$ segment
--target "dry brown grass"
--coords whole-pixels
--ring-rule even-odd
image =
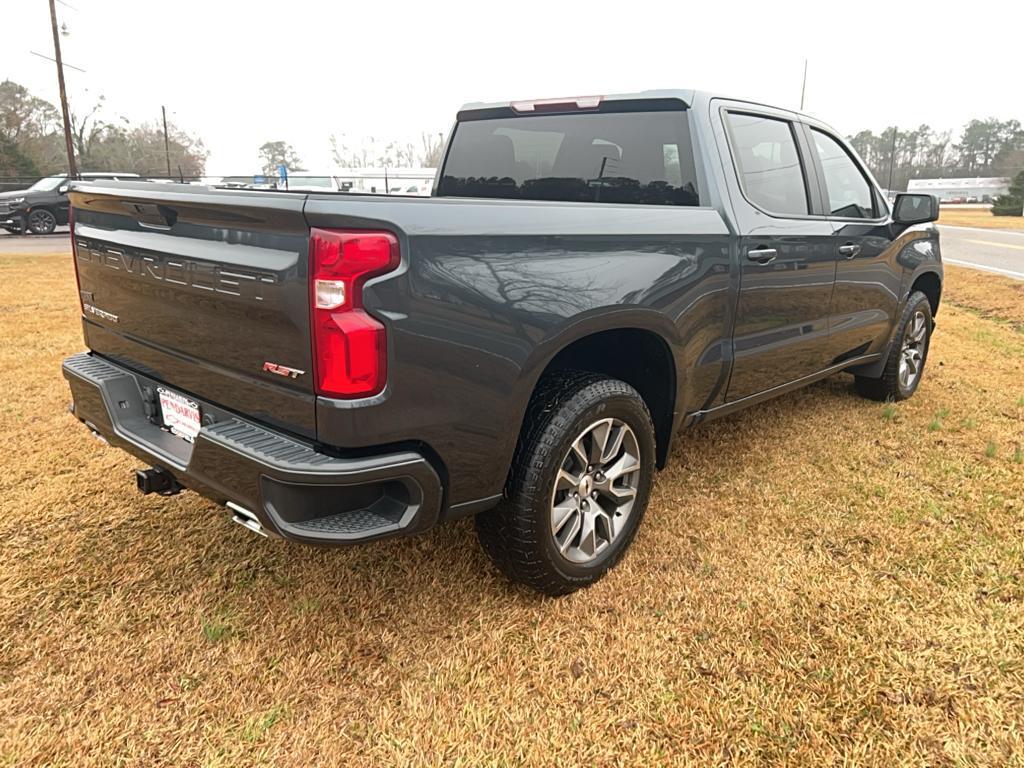
[[[622,565],[596,587],[562,600],[540,599],[498,578],[477,548],[469,520],[411,539],[331,551],[267,542],[232,524],[222,510],[190,493],[169,499],[138,496],[131,485],[134,459],[94,441],[64,410],[69,395],[59,373],[60,358],[82,348],[68,257],[2,257],[0,261],[0,432],[6,451],[0,485],[0,764],[21,765],[641,765],[785,763],[815,765],[1021,765],[1024,752],[1024,466],[1013,457],[1024,441],[1024,335],[990,313],[986,295],[1014,296],[1003,278],[952,269],[926,378],[915,399],[890,406],[859,400],[843,375],[686,435],[659,481],[643,530]],[[1011,318],[1022,306],[998,299],[990,311]]]
[[[991,274],[963,267],[945,265],[947,299],[959,306],[977,313],[985,317],[1009,324],[1016,330],[1024,333],[1024,281],[1001,278],[994,279]]]
[[[965,208],[941,206],[938,224],[943,225],[998,229],[1024,230],[1024,217],[1018,216],[993,216],[988,208]]]

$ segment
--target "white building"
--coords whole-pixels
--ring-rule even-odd
[[[976,178],[959,178],[913,179],[908,182],[907,192],[917,192],[936,194],[942,202],[991,202],[998,196],[1007,194],[1010,182],[1010,178],[988,177],[978,177]]]

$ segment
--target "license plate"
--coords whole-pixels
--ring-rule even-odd
[[[194,440],[199,433],[201,426],[201,418],[199,404],[184,396],[159,387],[158,393],[164,425],[173,433],[188,440]]]

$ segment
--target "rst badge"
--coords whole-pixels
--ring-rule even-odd
[[[263,364],[262,370],[268,372],[293,379],[305,373],[305,371],[300,370],[281,365],[268,361]]]

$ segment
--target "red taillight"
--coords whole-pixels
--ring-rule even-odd
[[[362,309],[362,288],[367,279],[395,269],[400,260],[398,239],[388,231],[332,230],[313,228],[310,237],[310,263],[311,309],[315,387],[318,394],[335,397],[350,398],[371,396],[383,390],[386,381],[387,365],[386,328]]]

